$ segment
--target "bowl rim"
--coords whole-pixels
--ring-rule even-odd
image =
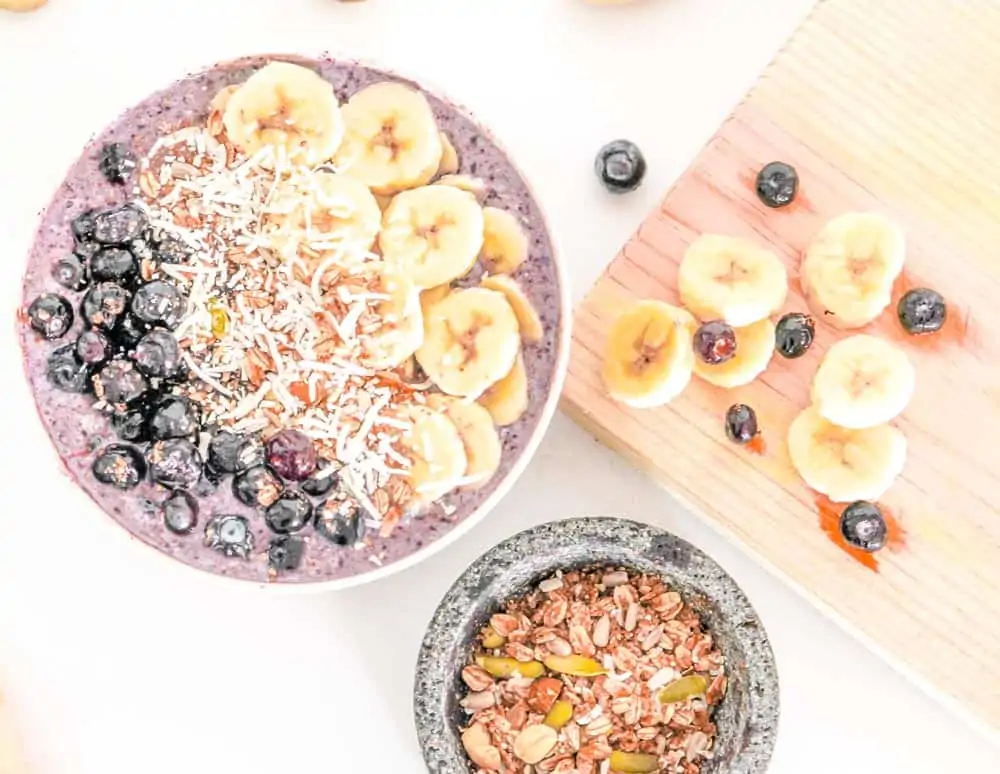
[[[458,609],[463,616],[468,612],[468,594],[462,589],[466,581],[491,572],[494,580],[534,555],[548,555],[555,549],[566,544],[563,537],[567,529],[573,529],[574,540],[586,539],[588,546],[612,546],[644,556],[641,546],[654,546],[662,554],[657,561],[665,566],[674,563],[669,557],[679,551],[693,554],[705,568],[715,573],[726,588],[726,599],[710,598],[727,614],[742,608],[744,621],[754,621],[754,626],[736,626],[734,637],[744,651],[760,657],[753,669],[760,679],[747,689],[749,707],[746,721],[745,744],[729,765],[713,774],[763,774],[769,766],[776,740],[780,716],[780,689],[775,656],[761,618],[738,583],[717,561],[693,544],[662,528],[625,518],[612,516],[584,516],[549,521],[520,531],[487,549],[462,572],[443,596],[428,623],[416,661],[412,707],[417,738],[426,767],[436,774],[452,773],[451,769],[442,768],[441,758],[431,755],[439,741],[457,733],[443,713],[439,695],[454,677],[443,663],[439,644],[432,642],[432,629],[453,632],[446,641],[453,645],[461,632],[453,620],[443,621],[449,611]],[[479,599],[492,596],[488,584],[478,583]],[[440,676],[445,681],[427,685],[422,678],[426,675]],[[594,565],[606,560],[599,555],[594,555]],[[614,539],[607,534],[613,527]],[[454,771],[472,771],[471,767]],[[489,599],[494,604],[501,600]]]
[[[573,317],[569,280],[560,243],[551,226],[551,220],[530,179],[506,147],[464,102],[452,98],[448,92],[422,78],[416,78],[367,58],[324,51],[313,55],[301,52],[258,53],[220,60],[188,71],[183,79],[221,67],[230,67],[262,59],[289,61],[329,61],[376,70],[393,79],[408,83],[448,104],[473,123],[479,130],[504,156],[510,168],[518,175],[539,215],[539,222],[549,240],[552,262],[558,284],[560,329],[557,333],[550,387],[536,424],[511,468],[489,496],[449,531],[394,562],[343,578],[324,580],[278,583],[228,576],[186,563],[148,543],[120,524],[92,499],[87,490],[80,486],[49,438],[49,444],[57,459],[59,468],[98,510],[103,518],[97,520],[124,536],[128,542],[140,545],[179,571],[213,579],[230,588],[258,589],[270,594],[307,594],[352,588],[374,582],[406,570],[426,560],[459,539],[484,519],[509,492],[532,460],[549,428],[558,407],[569,364]],[[33,406],[40,417],[41,408],[29,383],[29,393]],[[43,222],[48,208],[47,204],[38,219]],[[117,115],[129,109],[127,104]],[[37,228],[31,244],[37,239]]]

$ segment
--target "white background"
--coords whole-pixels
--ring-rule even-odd
[[[583,514],[620,514],[662,525],[702,546],[734,575],[758,609],[773,640],[781,676],[782,718],[771,774],[880,774],[992,770],[997,748],[944,710],[628,466],[559,416],[531,466],[509,497],[484,523],[426,563],[370,586],[332,595],[277,597],[217,586],[126,541],[60,473],[28,401],[11,327],[24,260],[39,212],[89,135],[150,90],[213,61],[255,52],[342,52],[380,62],[440,86],[494,129],[532,179],[564,247],[574,299],[578,300],[645,214],[663,194],[808,10],[811,0],[650,0],[633,7],[593,8],[578,0],[216,0],[132,1],[52,0],[42,11],[21,17],[0,13],[0,264],[7,321],[2,352],[5,440],[0,446],[0,684],[10,696],[37,774],[87,774],[264,771],[422,772],[411,720],[412,667],[424,626],[445,589],[475,556],[508,534],[541,521]],[[631,137],[646,151],[650,169],[645,187],[631,196],[610,198],[592,177],[592,156],[601,143],[619,136]],[[956,663],[955,680],[976,680]]]

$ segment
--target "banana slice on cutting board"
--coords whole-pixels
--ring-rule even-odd
[[[529,256],[529,241],[527,233],[515,216],[508,211],[493,207],[483,207],[484,226],[483,243],[481,256],[493,274],[513,274]]]
[[[285,156],[288,160],[307,165],[313,165],[331,158],[338,149],[344,136],[344,122],[332,85],[312,70],[295,64],[277,61],[267,64],[248,78],[229,98],[223,114],[223,122],[228,138],[238,149],[251,156],[266,147],[273,147],[278,157]]]
[[[443,176],[434,182],[434,185],[445,185],[457,188],[471,194],[481,203],[485,198],[487,191],[487,187],[485,182],[479,178],[467,175],[457,174],[449,174]]]
[[[417,360],[429,378],[445,393],[457,396],[475,398],[506,375],[512,369],[520,347],[519,325],[513,310],[503,294],[483,288],[469,288],[453,291],[430,308],[424,322],[424,341],[416,353]]]
[[[657,300],[644,300],[636,303],[616,319],[609,332],[603,361],[602,376],[608,393],[613,399],[636,408],[650,408],[664,405],[681,393],[690,381],[694,361],[693,338],[696,322],[688,311]]]
[[[527,409],[529,404],[529,391],[526,367],[522,355],[519,351],[513,367],[505,376],[493,385],[477,400],[490,414],[494,423],[500,427],[506,427],[518,421]]]
[[[861,429],[844,428],[823,418],[815,406],[810,406],[798,415],[791,423],[788,434],[788,449],[792,464],[808,486],[835,502],[852,502],[858,500],[876,500],[884,494],[901,473],[905,465],[907,444],[902,432],[888,424]]]
[[[441,176],[457,174],[460,168],[460,160],[456,150],[450,139],[444,132],[440,132],[440,139],[442,147],[442,153],[437,172],[437,175]]]
[[[908,404],[915,390],[916,380],[915,369],[903,351],[884,339],[864,334],[849,337],[838,342],[829,348],[814,377],[812,387],[812,400],[821,416],[833,423],[848,428],[868,428],[887,422],[901,413]]]
[[[536,310],[520,285],[513,279],[506,275],[488,275],[482,278],[480,286],[500,292],[506,297],[512,308],[519,324],[522,339],[529,343],[536,343],[544,337],[544,329],[540,318]]]
[[[748,384],[765,371],[775,351],[775,325],[768,317],[743,328],[734,328],[736,339],[736,351],[734,356],[729,360],[717,365],[708,364],[698,357],[694,359],[694,374],[716,386],[729,389]]]
[[[874,213],[848,213],[829,220],[806,251],[801,266],[801,279],[804,292],[817,313],[824,313],[824,319],[836,327],[847,329],[862,327],[877,318],[891,302],[892,285],[902,270],[905,258],[905,238],[902,231],[894,222],[882,215]]]
[[[452,187],[430,185],[397,194],[383,215],[379,243],[383,257],[409,276],[419,288],[430,288],[464,276],[475,263],[483,243],[483,210],[471,195]]]
[[[405,454],[411,461],[409,482],[414,491],[414,499],[417,504],[425,504],[442,497],[461,483],[468,467],[464,443],[457,427],[444,412],[433,410],[425,406],[414,405],[409,408],[408,415],[412,425],[404,434],[401,443]]]
[[[468,402],[455,398],[438,394],[428,397],[428,405],[435,410],[442,410],[457,428],[465,448],[467,466],[463,479],[463,488],[471,490],[478,489],[487,483],[499,468],[502,452],[502,444],[490,413],[482,406],[474,402]]]
[[[678,286],[682,304],[702,321],[722,319],[733,327],[744,327],[767,317],[782,306],[787,295],[787,274],[784,264],[772,253],[745,239],[711,234],[706,234],[697,238],[686,250],[679,267]]]
[[[383,264],[371,264],[365,269],[379,272],[378,292],[388,297],[376,303],[373,310],[380,322],[378,330],[363,335],[364,351],[359,360],[366,367],[378,370],[392,369],[404,363],[413,355],[424,341],[424,324],[418,291],[409,278],[390,267]]]
[[[395,82],[380,82],[367,87],[354,94],[342,108],[345,130],[344,140],[336,157],[337,166],[379,194],[391,194],[428,183],[438,171],[442,155],[441,137],[430,105],[424,95],[409,87]]]

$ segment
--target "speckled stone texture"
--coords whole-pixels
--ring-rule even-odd
[[[556,571],[601,564],[615,564],[635,571],[660,574],[700,616],[725,656],[729,681],[727,693],[714,716],[719,732],[714,759],[703,764],[702,774],[764,774],[773,750],[779,715],[778,679],[772,651],[761,622],[743,592],[717,563],[687,542],[661,530],[627,520],[612,518],[583,518],[547,523],[504,540],[473,563],[446,594],[429,626],[418,657],[414,693],[415,726],[428,770],[436,774],[468,774],[474,770],[461,747],[458,729],[467,716],[458,703],[466,691],[459,677],[478,631],[506,600],[519,596]]]

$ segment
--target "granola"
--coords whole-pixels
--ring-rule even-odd
[[[609,567],[559,573],[544,580],[527,595],[511,601],[490,618],[477,639],[477,649],[460,676],[469,690],[460,703],[470,717],[462,732],[462,744],[478,772],[509,774],[591,774],[659,772],[663,774],[699,774],[703,760],[711,759],[717,730],[710,716],[727,691],[723,656],[693,610],[660,577]]]

